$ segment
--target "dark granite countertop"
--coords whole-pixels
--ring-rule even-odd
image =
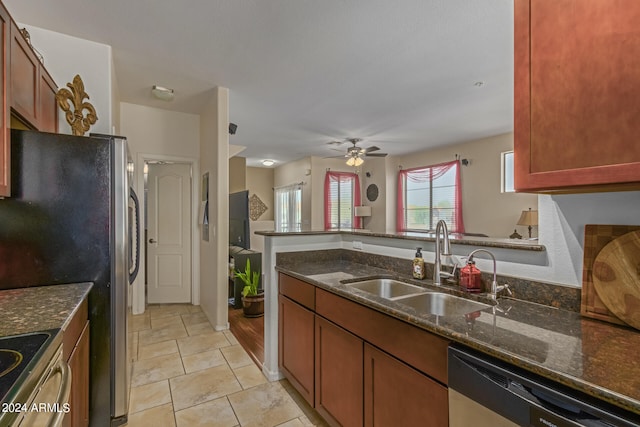
[[[422,314],[407,306],[346,286],[344,282],[357,278],[380,277],[392,277],[429,287],[428,281],[416,281],[408,277],[401,277],[387,270],[347,261],[323,261],[278,265],[277,270],[314,284],[319,287],[360,303],[487,354],[640,415],[640,359],[635,357],[640,345],[640,333],[633,330],[582,317],[578,313],[508,298],[500,298],[497,306],[482,310],[476,318],[471,318]],[[442,286],[438,290],[453,293],[460,292],[457,288]],[[467,296],[482,300],[482,296]]]
[[[91,289],[92,283],[72,284],[34,287],[4,290],[0,291],[0,312],[2,316],[0,323],[0,336],[6,336],[46,330],[53,329],[65,329],[72,316]]]
[[[353,230],[339,230],[325,231],[321,230],[313,231],[296,231],[292,232],[282,231],[255,231],[254,233],[258,235],[269,236],[289,236],[312,235],[339,234],[346,234],[358,236],[365,236],[387,238],[413,240],[431,242],[435,242],[435,234],[431,233],[408,232],[400,233],[381,233],[355,229]],[[546,250],[545,246],[538,244],[537,240],[516,239],[473,236],[451,233],[449,237],[452,244],[489,247],[533,251],[541,252]]]

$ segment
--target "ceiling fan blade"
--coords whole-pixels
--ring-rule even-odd
[[[365,149],[366,153],[367,153],[380,150],[380,148],[376,146],[371,146],[373,147],[369,147]]]
[[[385,153],[365,153],[365,156],[370,157],[385,157],[389,154]]]

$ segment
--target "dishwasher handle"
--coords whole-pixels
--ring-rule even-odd
[[[68,363],[60,359],[56,366],[53,368],[52,375],[54,375],[59,371],[61,375],[61,382],[56,401],[58,408],[63,408],[69,401],[72,379],[72,373]],[[58,427],[62,425],[62,421],[66,413],[62,410],[58,410],[50,421],[47,427]]]

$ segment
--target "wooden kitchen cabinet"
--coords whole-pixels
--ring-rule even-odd
[[[88,426],[89,422],[89,357],[89,322],[87,321],[80,337],[68,361],[73,376],[70,397],[70,426],[75,427],[84,426]]]
[[[10,136],[11,128],[31,129],[54,133],[58,133],[58,107],[55,98],[57,91],[57,86],[20,32],[20,30],[4,6],[0,1],[0,62],[0,101],[0,197],[7,197],[11,195],[10,179],[11,175],[10,166],[11,157],[10,152]]]
[[[40,67],[39,80],[39,94],[40,100],[39,104],[40,112],[38,124],[38,130],[45,132],[58,133],[58,112],[59,110],[56,98],[56,94],[58,89],[55,82],[42,66]]]
[[[640,129],[640,85],[638,79],[640,67],[640,4],[637,0],[514,0],[514,71],[515,83],[514,118],[515,188],[519,191],[564,192],[635,189],[640,188],[640,145],[637,140]]]
[[[364,350],[364,425],[368,427],[397,425],[402,426],[414,426],[439,427],[448,425],[448,389],[427,376],[370,345],[365,343]]]
[[[349,331],[359,337],[445,385],[448,383],[447,364],[447,353],[449,341],[426,331],[342,297],[336,295],[322,289],[316,289],[316,313]]]
[[[315,347],[316,351],[315,374],[315,409],[332,425],[347,427],[363,425],[363,340],[317,315],[316,318]],[[388,425],[398,425],[393,423]]]
[[[34,51],[23,36],[16,24],[11,22],[10,72],[11,78],[10,106],[14,113],[27,127],[37,130],[56,133],[58,128],[58,110],[55,95],[57,91],[57,86],[37,57]]]
[[[88,317],[88,304],[86,298],[82,303],[70,322],[63,335],[63,357],[69,365],[72,376],[71,388],[69,401],[70,407],[70,412],[65,415],[63,422],[63,427],[85,427],[89,425],[89,353],[90,349],[89,342],[90,329]]]
[[[278,361],[280,370],[310,405],[314,406],[314,377],[315,349],[314,345],[315,321],[315,287],[288,275],[279,274],[279,315],[278,319],[279,331],[279,342]]]
[[[314,331],[315,317],[314,313],[280,294],[279,299],[279,347],[278,358],[280,370],[310,405],[314,406]]]
[[[307,401],[332,425],[352,426],[393,425],[428,425],[439,426],[448,424],[447,353],[449,341],[443,338],[390,316],[280,272],[279,277],[279,365],[282,372]],[[309,376],[309,369],[314,369],[314,377]]]

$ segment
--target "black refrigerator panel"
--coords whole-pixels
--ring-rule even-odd
[[[71,136],[14,130],[12,134],[12,197],[0,201],[0,289],[89,281],[105,283],[109,279],[110,193],[110,147],[106,141]]]
[[[0,200],[0,289],[93,281],[94,285],[89,295],[90,341],[90,426],[111,426],[111,357],[113,351],[111,322],[113,281],[112,258],[113,245],[112,198],[112,149],[110,140],[67,135],[12,130],[12,197]]]

